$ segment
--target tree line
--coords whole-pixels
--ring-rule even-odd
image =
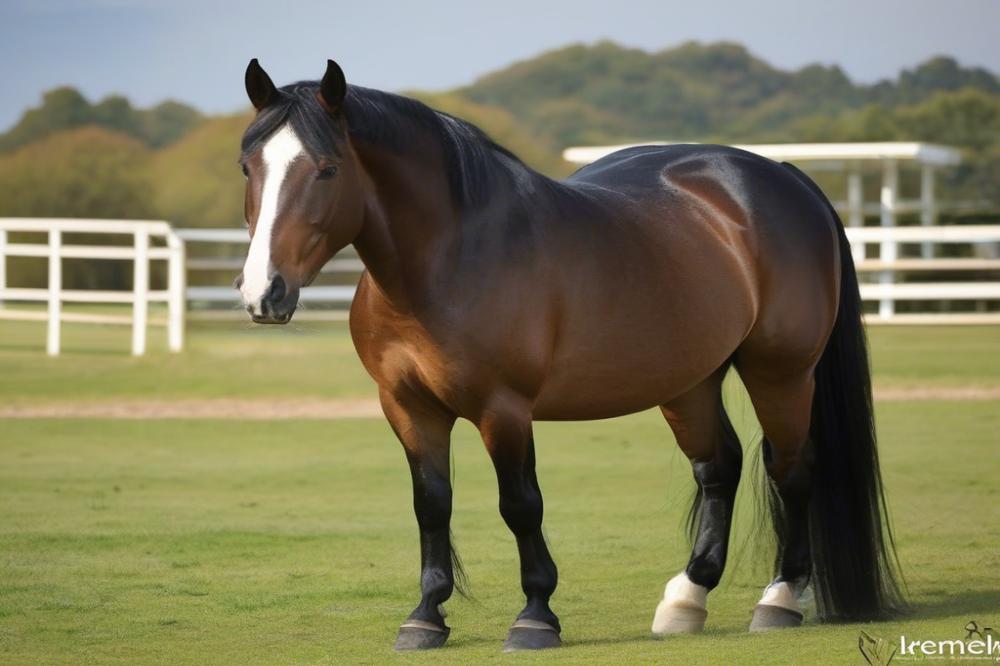
[[[433,106],[473,122],[536,168],[552,176],[564,176],[574,168],[559,158],[566,146],[658,140],[754,142],[914,140],[944,143],[962,148],[966,163],[946,175],[944,196],[1000,203],[1000,82],[993,73],[940,56],[874,85],[856,85],[836,66],[811,65],[791,72],[775,68],[735,43],[687,44],[653,53],[603,42],[555,50],[487,75],[469,85],[445,93],[410,92]],[[119,95],[92,103],[71,87],[46,92],[39,107],[27,111],[18,123],[0,137],[0,215],[162,218],[183,226],[238,226],[242,221],[243,180],[236,162],[240,136],[251,115],[206,116],[180,102],[165,102],[149,109],[137,109]]]

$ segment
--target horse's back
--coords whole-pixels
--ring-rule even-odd
[[[565,181],[570,186],[596,186],[607,190],[623,192],[636,199],[675,194],[682,196],[703,194],[715,200],[711,203],[726,205],[721,199],[728,198],[747,213],[757,212],[775,199],[800,199],[817,211],[823,212],[824,202],[817,199],[814,191],[794,172],[785,165],[751,152],[730,146],[711,144],[636,145],[616,151],[578,170]]]
[[[571,183],[587,183],[610,188],[662,184],[658,177],[664,170],[694,160],[717,162],[725,160],[742,159],[761,164],[776,164],[768,159],[741,149],[723,145],[690,143],[662,145],[653,144],[632,146],[610,153],[579,169],[566,179]]]
[[[817,186],[795,168],[734,147],[706,144],[676,144],[631,147],[614,152],[577,171],[566,182],[572,186],[597,187],[623,195],[643,212],[637,221],[651,235],[664,238],[667,245],[676,245],[679,239],[705,236],[704,242],[724,244],[731,250],[744,253],[758,283],[791,278],[813,278],[820,273],[836,277],[839,264],[835,213]],[[688,228],[692,226],[704,228],[705,234]],[[824,285],[811,284],[817,291]]]
[[[722,365],[754,331],[805,350],[821,346],[832,322],[827,321],[836,308],[837,250],[832,218],[826,202],[787,166],[745,151],[721,146],[692,144],[636,147],[618,151],[576,172],[566,183],[593,192],[610,192],[608,200],[628,202],[595,225],[607,233],[569,233],[560,238],[559,255],[567,273],[560,341],[540,403],[545,419],[566,408],[565,400],[588,402],[575,387],[587,384],[614,388],[624,405],[640,403],[644,396],[660,402]],[[593,403],[567,410],[571,415],[595,410]]]

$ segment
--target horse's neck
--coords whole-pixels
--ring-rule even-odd
[[[443,255],[456,235],[459,217],[450,197],[448,180],[442,166],[430,164],[371,145],[355,142],[355,151],[363,168],[368,193],[364,223],[354,245],[370,274],[382,292],[401,310],[409,310],[419,306],[428,294],[428,284],[434,280]]]

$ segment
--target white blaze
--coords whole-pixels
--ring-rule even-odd
[[[303,146],[291,127],[287,123],[270,137],[263,147],[264,181],[256,226],[243,271],[242,297],[245,305],[252,307],[255,314],[261,314],[261,300],[270,285],[273,268],[271,260],[271,245],[281,190],[290,165],[303,151]]]

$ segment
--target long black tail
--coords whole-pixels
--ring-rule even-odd
[[[815,453],[810,509],[810,537],[813,562],[812,579],[821,620],[867,620],[888,617],[905,608],[893,535],[888,520],[877,452],[869,360],[858,282],[850,247],[842,224],[826,197],[812,181],[798,172],[828,205],[837,222],[841,261],[841,284],[839,308],[834,328],[815,372],[816,385],[810,433]]]

